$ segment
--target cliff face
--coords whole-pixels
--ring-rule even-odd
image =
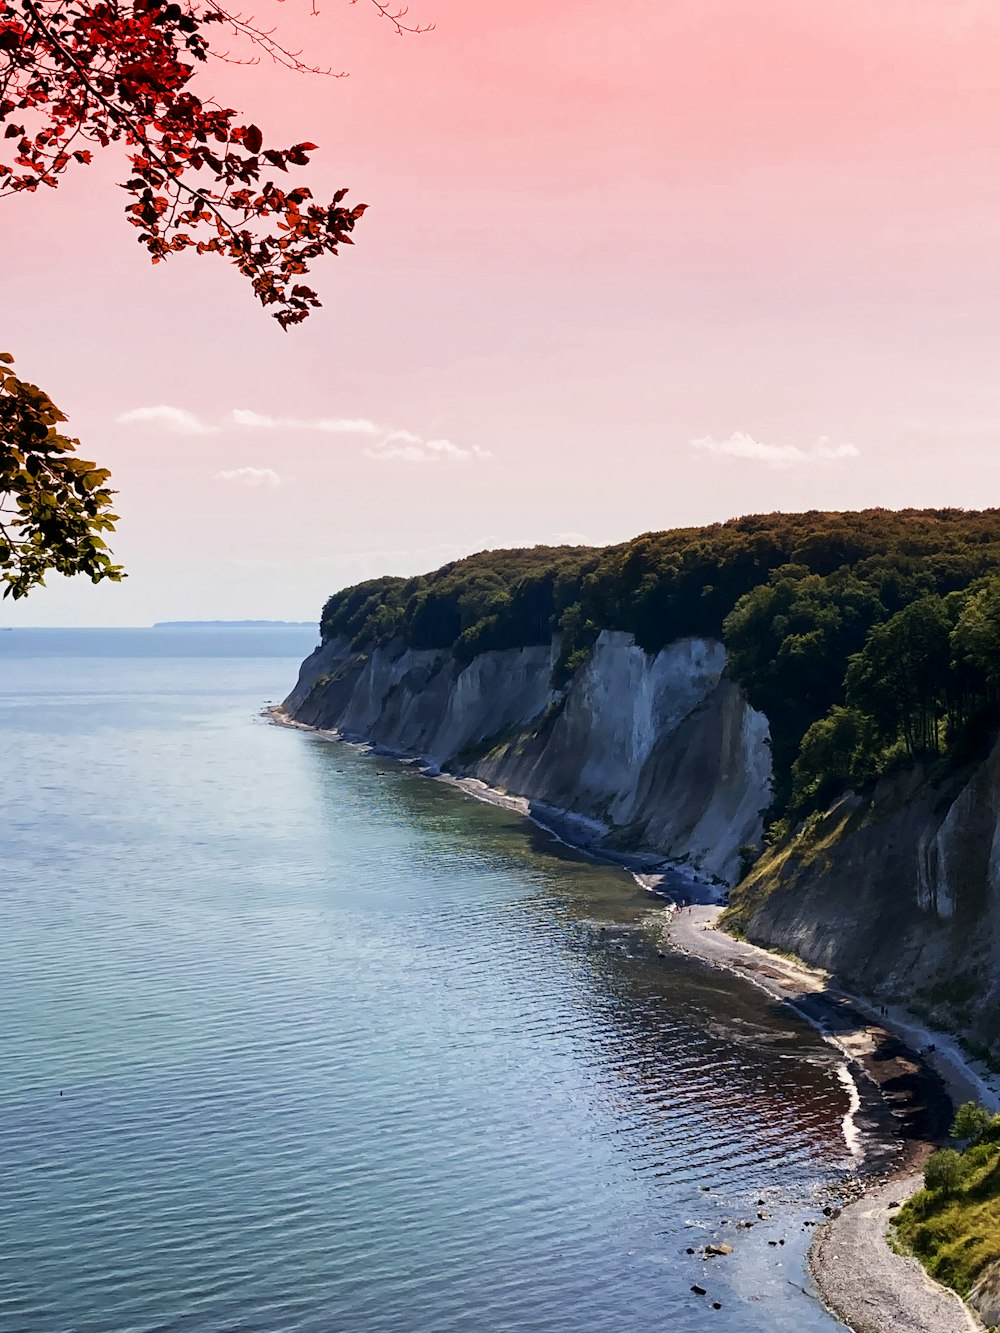
[[[293,719],[402,752],[525,798],[546,812],[567,814],[589,823],[576,829],[598,846],[682,859],[731,883],[738,877],[740,846],[760,841],[762,811],[769,802],[771,769],[767,722],[725,676],[726,650],[715,640],[685,638],[650,656],[625,633],[604,631],[564,692],[550,685],[558,644],[485,653],[464,666],[447,652],[406,650],[400,643],[356,653],[343,638],[330,640],[307,659],[284,709]],[[883,781],[870,799],[848,795],[786,844],[768,853],[734,891],[731,918],[754,942],[795,953],[861,989],[899,999],[930,1022],[961,1033],[1000,1060],[1000,742],[986,761],[959,773],[914,769]]]
[[[988,1328],[1000,1327],[1000,1264],[993,1264],[987,1268],[970,1294],[969,1302],[976,1310],[984,1325]]]
[[[340,638],[322,645],[303,665],[298,684],[283,706],[293,719],[410,754],[553,809],[592,821],[595,840],[616,848],[688,859],[696,866],[731,883],[738,870],[738,847],[760,840],[762,811],[769,803],[771,770],[767,720],[748,706],[738,687],[723,677],[726,652],[715,640],[683,639],[652,656],[636,646],[630,635],[605,630],[565,691],[553,691],[551,681],[556,645],[484,653],[464,667],[448,653],[411,650],[396,644],[357,654]]]
[[[972,1044],[1000,1060],[1000,742],[985,761],[956,775],[917,770],[883,781],[869,801],[848,795],[821,818],[810,822],[790,844],[765,857],[734,893],[733,919],[752,941],[789,950],[863,989],[899,1000],[933,1024],[963,1033]]]

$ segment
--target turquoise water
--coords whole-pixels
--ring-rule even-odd
[[[262,720],[261,705],[286,693],[315,637],[308,632],[22,631],[0,635],[0,779],[4,808],[0,871],[0,1333],[307,1330],[359,1333],[610,1333],[700,1329],[809,1333],[839,1327],[805,1290],[802,1219],[847,1164],[840,1122],[848,1104],[827,1046],[768,998],[680,957],[658,958],[649,922],[655,907],[624,873],[587,863],[529,824],[398,766]],[[718,1234],[736,1253],[707,1263],[685,1252]],[[750,1231],[731,1223],[769,1213]]]

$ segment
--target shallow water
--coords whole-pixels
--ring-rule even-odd
[[[286,692],[313,637],[308,632],[22,631],[0,635],[0,780],[5,810],[0,859],[0,1329],[5,1333],[185,1330],[331,1330],[355,1333],[604,1333],[700,1329],[810,1333],[839,1327],[804,1290],[802,1216],[849,1163],[840,1124],[848,1103],[831,1052],[810,1029],[759,993],[680,957],[657,958],[649,921],[657,906],[624,873],[586,862],[527,822],[383,760],[263,721],[260,706]],[[685,1253],[716,1234],[737,1246],[734,1255],[707,1262]],[[722,1219],[755,1218],[762,1198],[770,1219],[739,1233]]]

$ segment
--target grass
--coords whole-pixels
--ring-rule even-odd
[[[776,889],[793,884],[798,877],[808,874],[825,873],[833,870],[833,856],[839,845],[864,822],[871,811],[857,801],[839,800],[829,811],[813,813],[796,829],[777,839],[772,846],[766,847],[753,864],[747,864],[746,873],[732,889],[730,905],[721,917],[721,928],[739,937],[744,937],[750,917]]]
[[[951,1188],[923,1189],[907,1202],[894,1220],[895,1236],[900,1248],[917,1256],[931,1275],[963,1296],[967,1296],[986,1266],[1000,1261],[1000,1141],[991,1141],[991,1137],[968,1148],[961,1155],[964,1177]]]

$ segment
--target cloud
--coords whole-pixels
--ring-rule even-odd
[[[158,405],[132,409],[119,415],[116,420],[119,425],[149,425],[175,434],[198,435],[214,433],[217,428],[205,424],[194,414],[184,409],[167,405]]]
[[[828,437],[822,437],[811,446],[781,445],[765,443],[743,432],[735,432],[725,440],[717,440],[710,436],[689,441],[690,448],[718,456],[759,462],[773,468],[785,468],[815,462],[832,462],[860,456],[860,451],[851,443],[833,444]]]
[[[408,430],[392,428],[361,417],[331,417],[303,418],[267,415],[248,408],[231,409],[221,426],[204,424],[194,413],[174,406],[159,405],[133,409],[120,415],[116,420],[122,425],[145,425],[178,434],[195,435],[213,434],[226,427],[257,431],[297,431],[336,435],[351,435],[374,438],[372,443],[363,450],[364,454],[374,460],[417,464],[430,463],[464,463],[491,459],[493,454],[477,445],[460,446],[445,438],[427,439]],[[219,479],[235,481],[248,485],[273,487],[280,484],[281,478],[270,469],[241,468],[216,474]]]
[[[477,445],[461,447],[446,439],[436,439],[426,440],[420,436],[406,430],[398,430],[387,433],[377,444],[364,449],[365,456],[384,463],[392,461],[417,464],[450,462],[455,463],[466,463],[472,461],[484,461],[492,458],[492,454]]]
[[[232,482],[250,487],[260,487],[275,488],[281,485],[282,480],[278,473],[270,468],[259,468],[251,466],[245,466],[239,468],[221,471],[215,474],[217,479]]]
[[[245,428],[265,430],[286,429],[312,431],[324,433],[377,435],[385,433],[385,428],[365,418],[326,418],[302,419],[291,417],[276,417],[259,413],[249,409],[233,409],[227,420],[229,424]]]
[[[363,450],[366,456],[377,461],[418,464],[447,462],[462,463],[490,459],[492,455],[477,445],[462,447],[445,438],[427,439],[411,431],[384,426],[365,418],[325,418],[303,419],[291,417],[274,417],[248,409],[234,409],[227,419],[229,424],[253,430],[295,430],[334,434],[349,434],[381,437]]]

